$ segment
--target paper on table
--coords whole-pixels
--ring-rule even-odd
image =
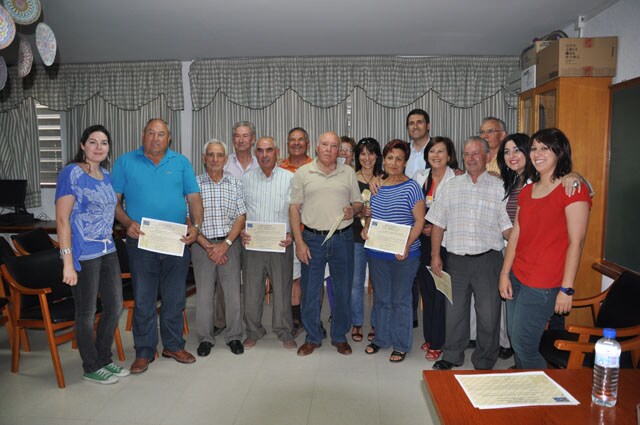
[[[336,219],[336,220],[326,236],[322,243],[323,246],[325,242],[331,238],[344,218],[344,213],[341,213]]]
[[[460,384],[474,407],[481,409],[507,408],[514,407],[552,405],[556,406],[565,405],[575,405],[580,404],[572,395],[544,373],[545,372],[525,372],[509,373],[454,375]]]
[[[284,253],[287,248],[280,246],[280,242],[286,238],[286,223],[272,223],[264,222],[246,221],[245,231],[252,237],[250,241],[245,247],[247,250]]]
[[[453,306],[452,293],[452,288],[451,277],[447,272],[442,271],[442,277],[439,277],[434,274],[430,266],[426,266],[429,272],[433,278],[437,290],[444,294],[451,304]]]
[[[142,217],[140,225],[140,230],[145,234],[140,236],[138,243],[138,248],[158,253],[176,256],[183,256],[185,243],[181,241],[181,237],[185,236],[187,232],[187,225]]]

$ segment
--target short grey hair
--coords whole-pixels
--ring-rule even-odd
[[[482,119],[481,126],[485,124],[486,122],[491,121],[497,122],[501,128],[500,129],[506,132],[507,132],[507,130],[505,122],[497,117],[489,116]]]
[[[477,142],[481,144],[486,155],[490,152],[490,148],[488,142],[484,139],[478,136],[471,136],[464,141],[463,146],[463,150],[468,144],[472,143]]]
[[[255,125],[252,123],[248,121],[239,121],[233,125],[232,132],[233,133],[235,133],[236,129],[243,126],[249,128],[253,136],[256,136]]]
[[[206,142],[203,146],[203,148],[202,153],[206,155],[208,147],[208,146],[213,145],[217,145],[222,146],[225,156],[227,156],[228,148],[227,150],[227,145],[223,142],[219,140],[214,138]]]

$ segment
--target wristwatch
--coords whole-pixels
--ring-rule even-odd
[[[202,234],[201,233],[201,229],[199,224],[193,224],[193,225],[197,230],[198,235]]]
[[[572,288],[560,287],[560,291],[561,291],[567,295],[572,296],[575,292],[576,291]]]
[[[226,240],[225,238],[225,243],[230,247],[232,246],[233,242],[227,238]]]

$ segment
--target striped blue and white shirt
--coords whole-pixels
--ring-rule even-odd
[[[413,215],[413,209],[417,202],[425,199],[419,184],[410,179],[402,183],[391,186],[381,186],[377,194],[371,198],[371,202],[372,218],[398,224],[413,226],[416,223]],[[420,240],[417,238],[411,245],[409,251],[409,258],[420,255]],[[367,250],[369,255],[378,258],[385,258],[392,259],[396,257],[393,254],[385,253],[379,251]]]
[[[266,176],[260,167],[248,171],[242,178],[244,190],[247,213],[246,220],[250,221],[280,223],[286,223],[286,231],[290,232],[289,215],[289,209],[291,190],[291,183],[294,173],[276,166],[269,177]]]

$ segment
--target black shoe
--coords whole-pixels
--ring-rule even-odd
[[[300,321],[294,319],[293,322],[292,337],[295,339],[304,329]]]
[[[239,355],[244,353],[244,348],[242,344],[239,340],[233,340],[227,343],[227,344],[230,348],[231,352],[234,354]]]
[[[472,348],[472,349],[476,348],[476,340],[470,340],[467,348]]]
[[[499,358],[504,359],[508,359],[513,356],[514,353],[512,348],[507,348],[500,346],[499,351]]]
[[[321,320],[320,324],[322,331],[323,337],[321,338],[326,339],[327,337],[327,332],[324,326],[322,321]]]
[[[454,367],[458,367],[462,365],[457,365],[452,363],[445,360],[439,360],[433,364],[432,368],[438,370],[449,370],[453,368]]]
[[[214,344],[211,343],[207,341],[202,341],[199,345],[197,349],[197,355],[201,357],[205,357],[209,355]]]
[[[414,320],[413,323],[413,328],[417,328],[419,325],[418,320]]]
[[[225,327],[222,328],[216,327],[214,324],[214,328],[213,335],[216,336],[220,335],[221,333],[225,328]]]

